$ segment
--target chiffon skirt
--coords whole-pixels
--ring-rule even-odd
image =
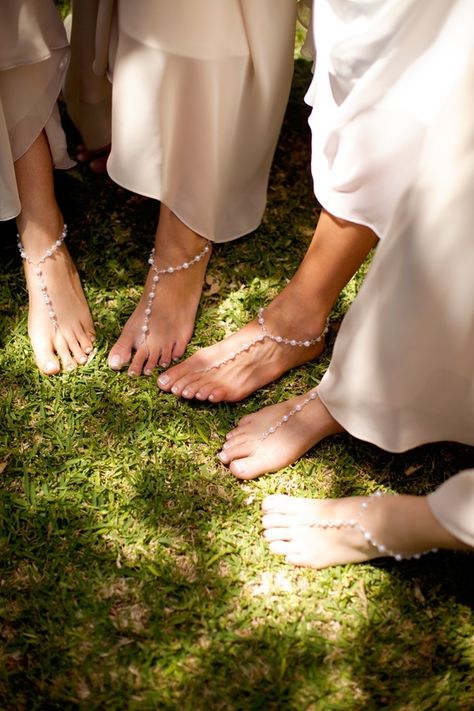
[[[44,128],[49,142],[54,166],[60,168],[68,168],[74,165],[67,153],[65,137],[61,125],[56,103],[68,62],[69,50],[66,35],[54,4],[51,0],[2,0],[0,14],[0,220],[7,220],[16,217],[21,210],[13,163],[24,154]]]
[[[446,102],[457,80],[465,71],[474,38],[474,3],[470,0],[351,0],[314,0],[313,5],[312,28],[316,52],[313,81],[305,99],[314,107],[309,121],[312,131],[312,170],[316,197],[324,208],[337,217],[368,226],[382,239],[385,235],[401,196],[413,181],[417,164],[430,124]]]
[[[454,536],[474,548],[474,468],[459,473],[443,483],[437,490],[428,495],[427,500],[433,514],[442,525]]]
[[[293,0],[145,0],[134,2],[99,0],[95,31],[94,70],[98,75],[107,70],[113,85],[112,108],[112,149],[107,168],[112,179],[129,190],[162,201],[188,226],[201,235],[218,242],[228,241],[250,232],[260,224],[265,206],[269,173],[289,94],[293,70],[294,35],[297,3]],[[83,2],[76,2],[73,11],[73,56],[76,48],[74,26],[77,20],[90,39],[94,32],[80,16],[84,9]]]
[[[474,445],[474,204],[472,190],[474,183],[474,123],[472,119],[472,98],[474,94],[474,51],[467,67],[429,128],[417,162],[415,178],[400,203],[386,238],[379,245],[369,273],[357,297],[345,317],[338,335],[329,369],[323,377],[320,388],[321,398],[332,415],[352,434],[390,451],[400,452],[428,442],[449,440]]]

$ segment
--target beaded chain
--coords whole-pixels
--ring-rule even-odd
[[[186,270],[201,261],[210,249],[210,243],[207,242],[203,250],[190,261],[186,261],[176,266],[171,266],[161,269],[157,267],[154,260],[155,254],[155,248],[152,249],[148,260],[148,263],[154,272],[152,279],[152,285],[147,297],[147,303],[144,314],[144,320],[141,329],[143,336],[143,342],[145,342],[149,332],[149,324],[152,312],[152,308],[155,297],[158,284],[162,275],[169,274],[173,274],[182,270]]]
[[[276,432],[280,427],[287,423],[289,419],[297,413],[301,412],[309,403],[315,400],[319,397],[316,388],[315,390],[310,391],[307,397],[302,402],[298,404],[293,408],[286,414],[281,417],[276,423],[267,430],[260,435],[260,439],[265,439]]]
[[[65,223],[62,232],[60,236],[48,250],[47,250],[39,260],[35,261],[28,255],[24,248],[19,234],[17,234],[18,246],[21,258],[33,266],[38,282],[40,288],[44,303],[48,310],[48,315],[51,323],[56,330],[58,327],[58,322],[56,313],[50,297],[48,293],[46,284],[43,278],[43,273],[42,266],[48,258],[53,257],[56,252],[65,240],[67,233],[67,226]]]
[[[315,338],[302,340],[290,339],[278,335],[274,335],[268,332],[264,318],[264,309],[262,306],[258,312],[258,323],[261,329],[261,334],[247,343],[243,344],[237,351],[230,353],[227,357],[220,361],[216,362],[205,368],[198,371],[205,373],[222,367],[234,360],[242,354],[249,351],[255,345],[268,339],[278,344],[287,345],[294,347],[303,347],[308,348],[320,342],[328,331],[329,326],[327,321],[324,329],[320,335]]]
[[[357,518],[346,520],[322,520],[309,524],[312,526],[325,529],[330,528],[341,528],[346,527],[357,528],[367,542],[377,550],[381,555],[392,557],[397,561],[412,559],[418,559],[423,555],[439,552],[437,548],[430,549],[419,553],[409,554],[394,551],[388,548],[382,543],[376,540],[372,534],[361,521],[363,515],[370,505],[381,497],[387,495],[383,492],[379,491],[370,496],[361,503],[359,513]]]

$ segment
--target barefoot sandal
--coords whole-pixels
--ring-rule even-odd
[[[147,302],[144,314],[143,324],[141,328],[143,336],[143,343],[145,343],[149,332],[149,324],[152,312],[153,303],[156,295],[156,290],[161,277],[166,274],[173,274],[179,271],[188,269],[192,266],[200,262],[210,250],[210,244],[208,240],[202,251],[188,262],[188,260],[176,266],[171,266],[161,269],[157,267],[154,260],[155,254],[155,248],[152,249],[148,260],[148,263],[154,272],[152,279],[152,285],[147,297]]]
[[[271,435],[275,433],[278,429],[288,422],[288,420],[296,414],[300,412],[311,402],[315,400],[319,397],[317,389],[312,389],[309,393],[306,398],[302,402],[298,404],[293,408],[286,414],[279,419],[275,424],[265,431],[260,435],[260,439],[263,440],[267,438]]]
[[[258,321],[261,331],[260,335],[243,345],[236,351],[231,353],[225,358],[212,364],[205,368],[198,371],[204,373],[220,368],[239,357],[242,354],[249,351],[253,346],[263,342],[268,339],[278,344],[287,345],[294,347],[299,347],[308,348],[320,342],[328,331],[329,320],[327,320],[325,327],[321,334],[315,338],[302,340],[290,339],[269,333],[266,326],[264,318],[264,309],[262,306],[258,312]]]
[[[381,491],[377,491],[361,503],[360,509],[357,518],[346,520],[322,520],[315,522],[310,522],[310,526],[324,529],[337,528],[357,528],[367,543],[368,543],[384,556],[393,557],[396,561],[400,561],[410,559],[418,559],[423,555],[439,552],[437,548],[427,550],[414,554],[394,551],[388,548],[382,543],[376,540],[372,534],[362,522],[363,515],[371,504],[383,496],[388,495]]]
[[[53,256],[65,240],[67,233],[67,226],[65,223],[61,235],[39,260],[33,261],[26,252],[21,241],[20,235],[17,233],[18,245],[21,258],[33,267],[35,272],[42,295],[44,303],[48,310],[49,319],[55,330],[58,328],[57,316],[55,311],[44,280],[42,270],[42,266],[47,259]]]

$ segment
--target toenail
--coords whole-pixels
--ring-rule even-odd
[[[229,442],[225,442],[222,448],[223,450],[228,449],[231,445],[231,443]]]
[[[197,394],[196,392],[195,398],[199,400],[204,400],[206,399],[199,391]]]
[[[174,394],[178,394],[179,390],[180,389],[176,386],[173,386],[171,390],[172,393]]]
[[[165,374],[163,374],[159,376],[158,381],[160,384],[165,385],[169,382],[170,378]]]
[[[81,364],[85,364],[87,361],[88,360],[86,356],[83,356],[79,358],[80,365]]]
[[[55,371],[57,368],[57,364],[53,361],[48,361],[45,365],[45,369],[48,371]]]
[[[122,365],[122,361],[120,357],[121,356],[115,355],[110,357],[109,362],[110,366],[114,368],[120,368]]]
[[[221,451],[217,455],[221,462],[225,464],[228,463],[229,459],[227,453],[223,451]]]
[[[168,362],[162,362],[164,363],[160,363],[160,366],[164,368],[167,368],[169,366]]]
[[[186,398],[187,396],[188,398],[189,393],[190,392],[186,389],[184,389],[182,393],[182,396]]]
[[[234,462],[233,465],[233,470],[236,474],[240,475],[244,473],[245,473],[246,468],[244,467],[246,466],[239,462]]]
[[[132,377],[137,377],[138,375],[138,373],[134,371],[129,370],[128,373],[129,376]]]
[[[145,370],[144,371],[144,375],[148,376],[152,375],[152,370],[148,369],[147,369]]]
[[[212,401],[210,402],[214,401],[215,397],[213,394],[211,394],[208,396],[208,400]]]

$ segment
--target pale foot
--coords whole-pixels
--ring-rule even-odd
[[[359,513],[363,497],[353,497],[344,499],[324,500],[300,498],[282,495],[273,495],[265,498],[262,505],[263,513],[262,523],[264,530],[264,536],[268,542],[271,552],[285,556],[286,562],[298,566],[304,566],[320,569],[334,565],[367,561],[382,555],[368,543],[357,528],[349,527],[340,527],[322,528],[314,525],[320,521],[355,520]]]
[[[335,565],[363,562],[387,556],[368,540],[357,525],[339,525],[343,522],[361,522],[365,531],[369,531],[372,538],[388,550],[401,553],[405,557],[418,556],[432,549],[443,548],[462,549],[467,547],[452,537],[433,516],[424,496],[391,495],[376,497],[361,514],[361,504],[367,501],[367,497],[352,497],[337,499],[307,499],[281,495],[273,495],[265,498],[262,505],[264,535],[273,553],[285,556],[286,562],[298,566],[305,566],[319,569]],[[320,526],[331,521],[333,526]]]
[[[52,375],[62,370],[71,370],[86,363],[92,351],[95,338],[95,329],[87,302],[85,298],[76,268],[64,243],[52,256],[46,259],[42,265],[42,277],[47,290],[47,295],[57,317],[57,328],[51,322],[34,266],[25,261],[24,265],[29,298],[28,331],[38,368],[43,374]],[[22,235],[22,242],[27,253],[35,262],[54,243],[58,235],[50,236],[46,239],[44,235],[35,235],[35,228],[30,226]]]
[[[157,381],[160,389],[188,399],[208,400],[213,403],[239,401],[265,385],[275,380],[291,368],[297,367],[319,356],[324,348],[325,341],[323,336],[319,342],[309,346],[292,346],[266,339],[256,343],[233,359],[233,355],[263,333],[259,322],[255,319],[236,333],[213,345],[197,352],[189,358],[160,375]],[[293,298],[287,298],[285,289],[264,312],[265,326],[269,334],[302,341],[312,339],[323,334],[326,326],[325,318],[312,319],[310,327],[300,303]],[[225,364],[214,366],[225,360]]]
[[[287,401],[267,407],[255,413],[246,416],[240,420],[236,428],[226,435],[226,442],[218,456],[223,463],[229,466],[230,471],[239,479],[252,479],[264,473],[276,471],[294,462],[303,454],[325,437],[344,430],[332,417],[319,398],[311,401],[282,425],[274,432],[263,439],[262,435],[280,422],[283,417],[296,407],[300,407],[309,396],[303,395]]]
[[[150,375],[157,366],[167,367],[172,361],[181,358],[193,334],[196,314],[200,299],[205,274],[211,251],[209,242],[187,227],[167,208],[162,205],[155,241],[155,264],[160,269],[175,267],[184,263],[189,263],[209,245],[209,249],[199,261],[186,268],[170,274],[162,274],[156,288],[156,293],[150,308],[149,299],[155,273],[151,268],[147,277],[143,294],[137,307],[125,325],[119,338],[111,350],[108,359],[109,366],[116,371],[129,364],[128,375],[137,376],[141,374]],[[145,310],[151,308],[148,325],[149,330],[145,339],[143,331],[145,320]]]

